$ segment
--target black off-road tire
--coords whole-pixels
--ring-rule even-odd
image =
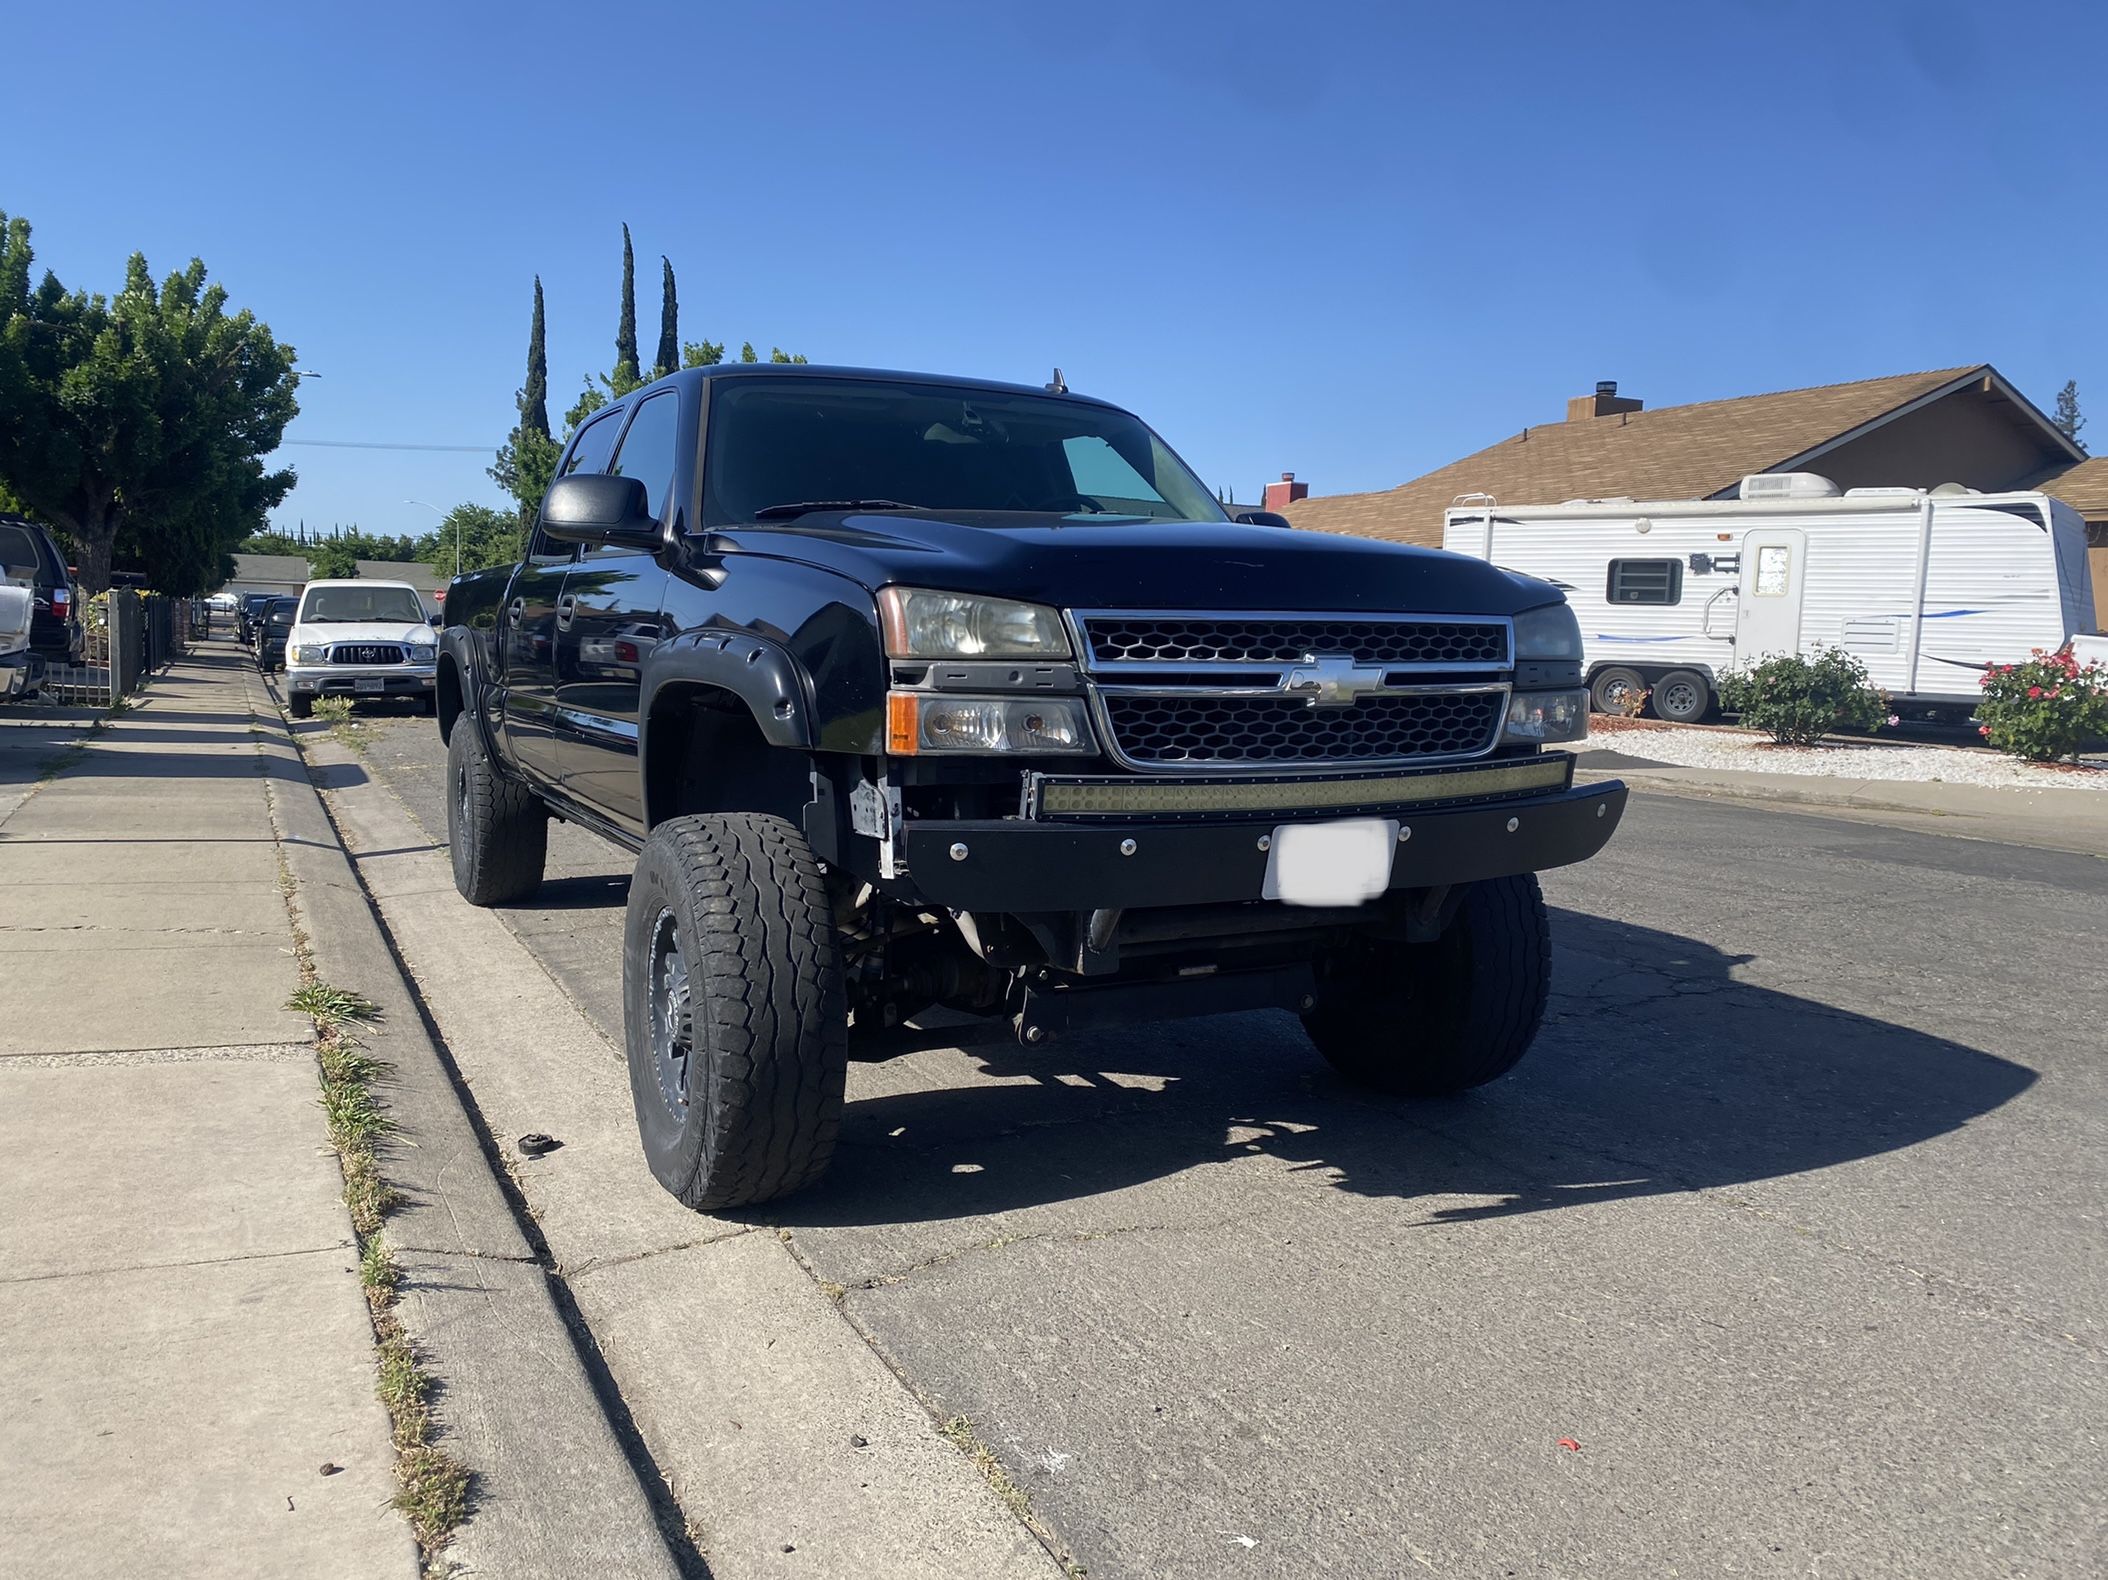
[[[1591,679],[1589,685],[1591,704],[1595,711],[1607,715],[1622,715],[1626,710],[1619,705],[1620,693],[1645,691],[1646,683],[1639,673],[1628,668],[1612,666],[1598,671]]]
[[[1712,712],[1714,700],[1712,689],[1705,676],[1694,670],[1680,669],[1664,674],[1653,688],[1650,705],[1656,716],[1668,722],[1689,724],[1701,722]]]
[[[1542,1021],[1550,981],[1550,938],[1547,912],[1534,874],[1478,881],[1467,891],[1443,936],[1431,945],[1363,940],[1320,962],[1317,1002],[1302,1020],[1318,1051],[1345,1077],[1388,1093],[1412,1097],[1446,1096],[1484,1084],[1511,1070],[1527,1051]]]
[[[287,697],[287,708],[290,716],[296,719],[306,719],[312,717],[314,702],[312,694],[294,693]]]
[[[625,1044],[640,1138],[653,1175],[683,1203],[696,1210],[738,1209],[786,1195],[818,1180],[830,1163],[840,1124],[847,1068],[847,1009],[841,953],[819,865],[801,832],[780,817],[740,813],[672,818],[651,831],[632,878],[624,936]]]
[[[463,720],[449,741],[447,777],[448,835],[453,876],[458,892],[473,905],[489,907],[531,897],[542,882],[546,859],[548,816],[545,807],[526,785],[500,774],[488,756],[474,720]]]

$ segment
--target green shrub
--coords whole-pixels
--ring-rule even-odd
[[[2108,738],[2108,669],[2095,660],[2082,667],[2069,652],[2047,653],[2037,648],[2027,662],[1989,666],[1979,682],[1984,692],[1977,711],[1981,734],[1997,749],[2028,760],[2044,762],[2076,757],[2087,747]]]
[[[1828,732],[1840,729],[1874,730],[1884,721],[1894,723],[1885,695],[1869,683],[1864,664],[1848,653],[1832,647],[1810,659],[1791,654],[1768,657],[1750,667],[1730,671],[1719,678],[1718,691],[1723,709],[1740,714],[1743,723],[1770,735],[1777,744],[1813,746]]]

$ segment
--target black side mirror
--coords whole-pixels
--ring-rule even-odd
[[[1292,529],[1292,521],[1277,512],[1262,510],[1251,510],[1237,512],[1233,518],[1237,523]]]
[[[650,502],[643,482],[638,478],[578,473],[556,479],[549,487],[542,504],[541,525],[548,536],[562,541],[655,548],[663,541],[661,527],[650,511]]]
[[[427,617],[427,622],[432,628],[437,629],[443,625],[443,611],[433,611]]]

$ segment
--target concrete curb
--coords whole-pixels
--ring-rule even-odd
[[[384,1174],[406,1199],[383,1231],[404,1273],[396,1312],[440,1383],[439,1412],[475,1481],[471,1516],[446,1552],[457,1571],[509,1575],[594,1575],[676,1580],[684,1571],[603,1404],[577,1338],[558,1307],[544,1266],[515,1216],[442,1052],[335,830],[285,720],[266,713],[257,749],[267,758],[274,822],[297,888],[295,903],[321,977],[374,1001],[382,1016],[364,1037],[374,1055],[393,1067],[385,1096],[399,1131],[384,1159]]]
[[[1730,801],[1917,832],[2108,858],[2108,796],[2099,811],[2086,804],[2095,793],[2065,790],[2000,790],[1802,776],[1807,783],[1777,784],[1776,778],[1677,768],[1648,769],[1622,765],[1616,768],[1576,770],[1576,785],[1622,781],[1635,793]],[[2000,803],[1983,802],[1984,797],[2011,798]],[[1973,790],[1973,797],[1941,793]]]

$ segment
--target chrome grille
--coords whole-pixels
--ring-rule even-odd
[[[1296,698],[1161,696],[1108,693],[1103,700],[1106,717],[1122,754],[1136,765],[1155,768],[1304,767],[1319,764],[1360,764],[1475,755],[1490,748],[1507,693],[1501,690],[1366,696],[1348,707],[1316,708]]]
[[[1485,755],[1497,744],[1510,687],[1511,624],[1504,617],[1084,610],[1070,616],[1104,741],[1117,762],[1140,771],[1286,772],[1331,766],[1357,769],[1455,760]]]
[[[398,664],[404,661],[403,649],[400,645],[384,644],[338,644],[330,649],[330,663],[345,665],[377,665]]]
[[[1358,662],[1409,665],[1505,667],[1510,653],[1507,622],[1407,618],[1373,619],[1213,617],[1208,618],[1106,615],[1087,617],[1081,623],[1090,658],[1097,664],[1291,663],[1319,654],[1348,655]]]

